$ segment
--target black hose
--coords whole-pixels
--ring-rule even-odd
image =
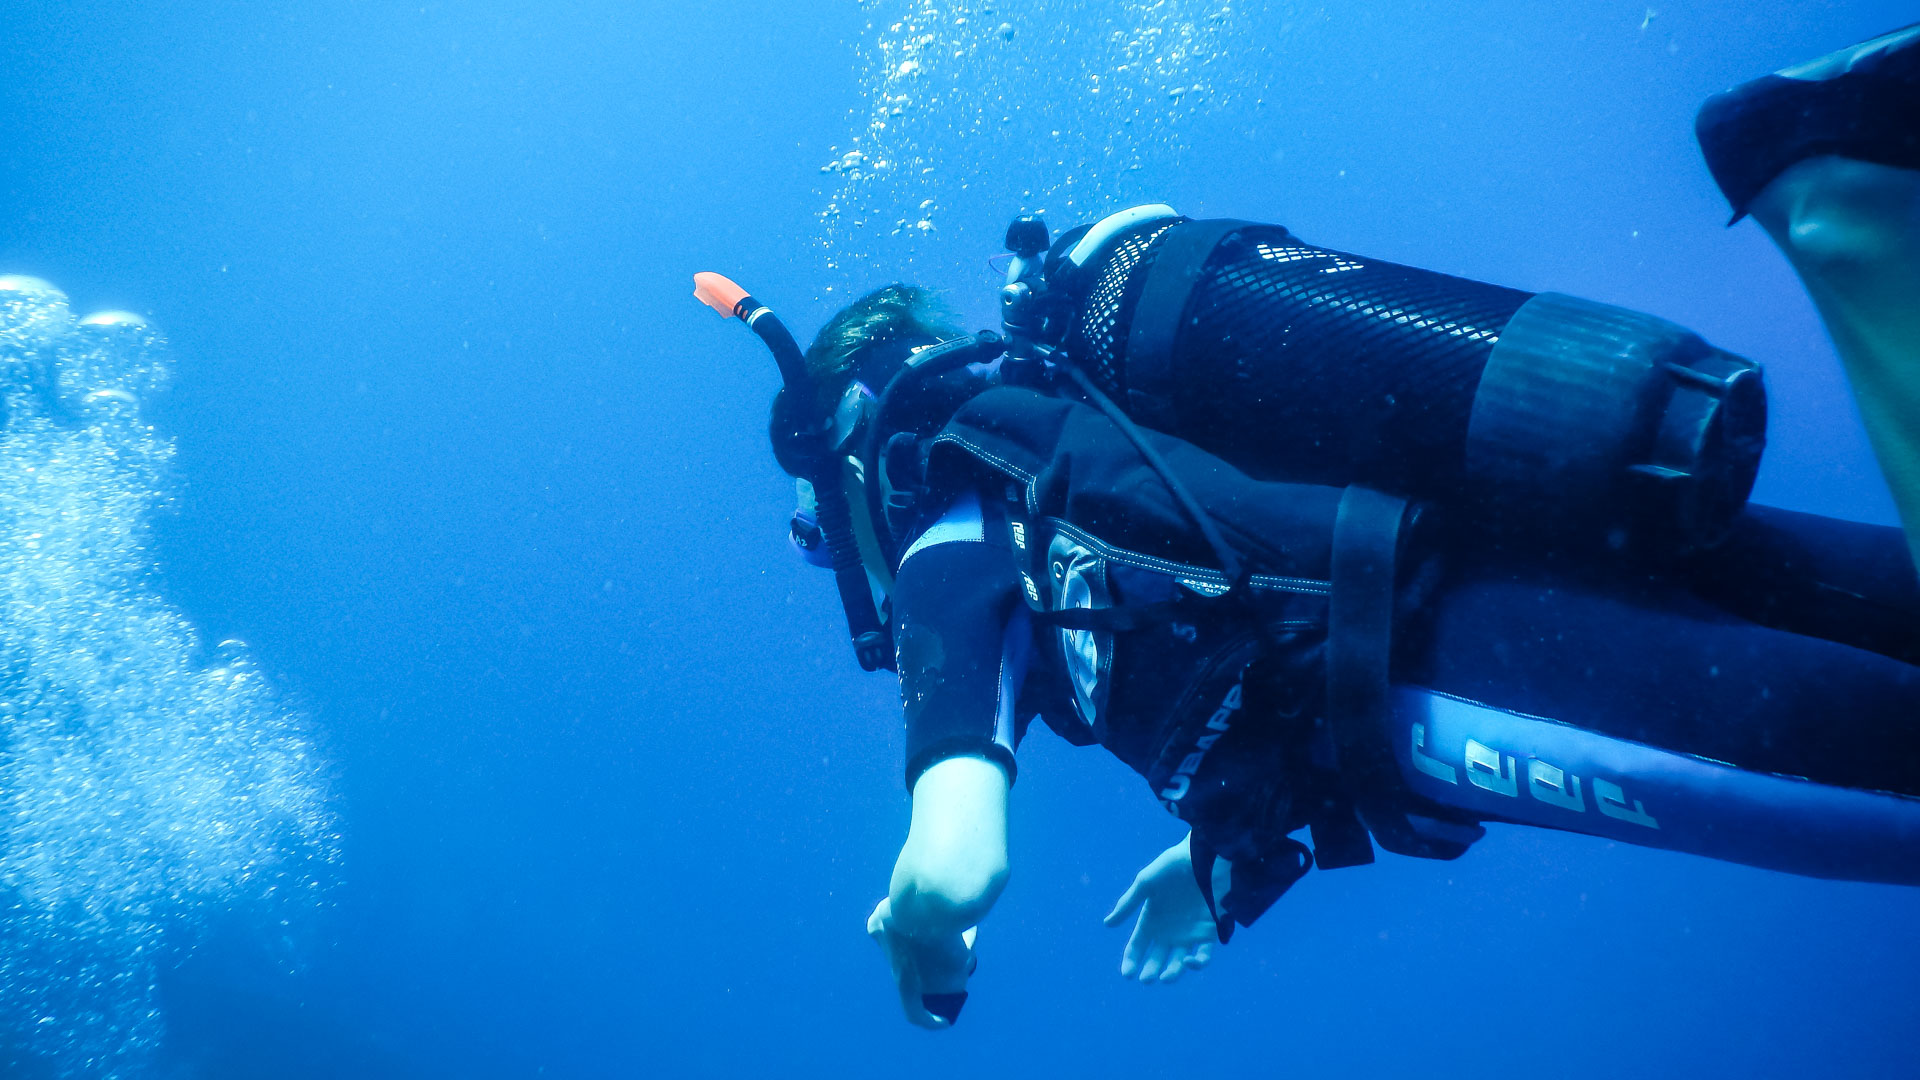
[[[895,667],[891,639],[879,618],[854,531],[840,464],[824,445],[822,424],[812,423],[788,434],[788,446],[802,475],[814,488],[818,522],[828,547],[837,589],[845,612],[850,637],[859,663],[867,672]],[[775,314],[748,295],[735,304],[734,313],[767,345],[779,368],[786,393],[805,417],[813,394],[803,354],[792,335]]]
[[[1078,387],[1107,418],[1116,425],[1167,487],[1197,527],[1219,562],[1232,590],[1246,590],[1250,577],[1238,555],[1219,532],[1216,524],[1165,460],[1151,445],[1137,425],[1075,365],[1069,364],[1063,366]]]
[[[735,306],[735,313],[766,345],[772,353],[780,371],[783,383],[788,392],[797,395],[811,392],[803,353],[791,333],[771,310],[749,295],[742,298]]]

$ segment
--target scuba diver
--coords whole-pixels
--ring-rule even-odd
[[[1142,869],[1106,921],[1136,920],[1121,974],[1166,983],[1197,967],[1308,872],[1370,864],[1378,847],[1403,856],[1457,859],[1494,823],[1542,826],[1834,880],[1920,884],[1920,580],[1908,545],[1920,530],[1920,25],[1726,92],[1703,107],[1697,130],[1735,217],[1756,216],[1799,271],[1832,333],[1910,533],[1748,504],[1764,441],[1766,405],[1760,367],[1657,318],[1558,294],[1531,294],[1316,247],[1271,224],[1183,218],[1164,205],[1139,206],[1055,237],[1034,217],[1011,226],[1001,333],[959,334],[923,289],[891,285],[841,311],[803,354],[775,314],[723,276],[699,274],[696,295],[767,342],[784,376],[770,424],[776,457],[798,483],[794,543],[834,574],[861,666],[898,671],[906,723],[910,830],[868,930],[888,955],[908,1020],[935,1029],[955,1022],[974,963],[974,933],[1007,881],[1007,806],[1019,742],[1034,717],[1076,745],[1100,744],[1135,770],[1189,834]]]

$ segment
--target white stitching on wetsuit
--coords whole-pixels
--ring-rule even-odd
[[[1209,584],[1230,585],[1225,574],[1218,570],[1178,563],[1112,546],[1064,520],[1050,517],[1045,520],[1056,530],[1093,549],[1110,561],[1118,562],[1183,578],[1193,578]],[[1330,584],[1321,580],[1256,574],[1249,580],[1255,587],[1311,595],[1327,595],[1330,591]]]

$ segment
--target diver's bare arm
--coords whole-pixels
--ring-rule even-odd
[[[1825,155],[1799,162],[1773,180],[1751,206],[1751,212],[1789,259],[1818,308],[1841,357],[1877,457],[1897,503],[1916,562],[1920,566],[1920,172]]]
[[[952,1019],[930,1012],[926,995],[962,994],[973,967],[973,931],[1003,891],[1009,872],[1007,849],[1008,776],[1001,766],[980,756],[962,756],[941,761],[928,768],[914,783],[910,833],[896,862],[888,897],[879,902],[868,922],[868,931],[887,955],[908,1021],[932,1029],[949,1027]]]
[[[911,825],[892,875],[889,898],[896,925],[916,936],[954,935],[981,922],[1003,890],[1009,873],[1007,841],[1008,778],[1001,766],[978,756],[961,756],[935,763],[919,777],[913,789]]]

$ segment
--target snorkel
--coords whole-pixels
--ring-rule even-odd
[[[813,404],[815,394],[800,347],[779,318],[737,284],[718,273],[704,272],[695,275],[695,296],[724,317],[741,319],[770,350],[781,374],[786,407],[776,413],[776,453],[787,468],[813,488],[816,517],[846,616],[851,641],[860,666],[868,672],[894,668],[892,637],[881,622],[853,524],[844,474],[830,441],[835,418],[818,416]]]

